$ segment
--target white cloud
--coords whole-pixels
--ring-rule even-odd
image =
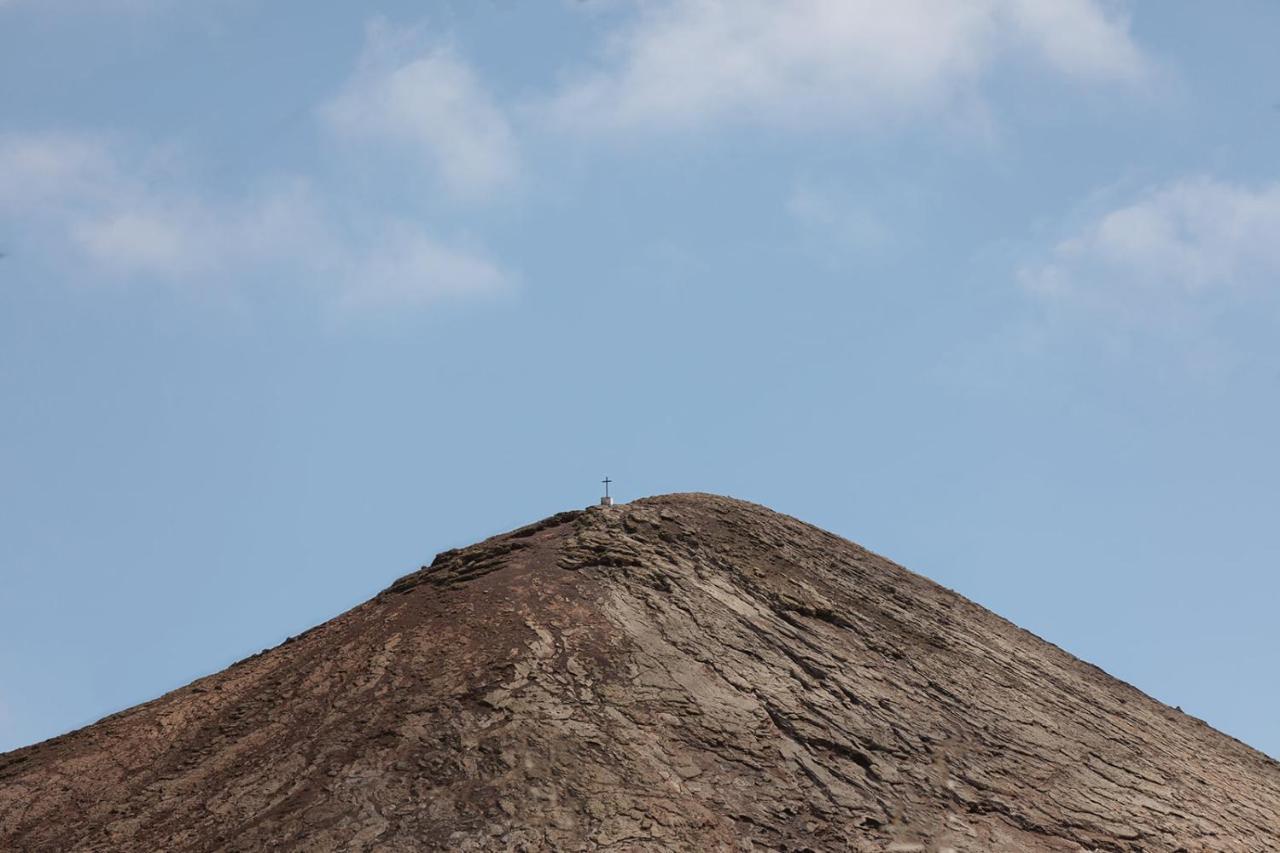
[[[432,170],[449,190],[461,197],[484,197],[514,180],[520,167],[517,144],[511,126],[475,74],[450,45],[423,46],[415,31],[397,31],[377,20],[369,26],[366,47],[358,69],[336,97],[321,108],[321,117],[336,134],[348,141],[371,142],[397,149]]]
[[[100,194],[116,181],[115,166],[102,140],[70,134],[41,133],[37,134],[0,134],[0,205],[17,206],[42,206]]]
[[[1201,177],[1183,179],[1146,191],[1133,201],[1097,216],[1072,236],[1059,242],[1045,262],[1022,269],[1021,277],[1028,289],[1053,303],[1099,309],[1136,322],[1172,311],[1187,311],[1216,302],[1246,301],[1275,293],[1280,266],[1280,183],[1252,187]]]
[[[786,124],[814,124],[892,120],[927,111],[953,111],[958,103],[977,100],[977,84],[996,59],[1006,52],[1028,53],[1054,72],[1076,80],[1138,82],[1148,73],[1148,62],[1127,34],[1127,22],[1097,0],[896,0],[890,4],[877,0],[666,0],[645,6],[612,36],[603,67],[572,81],[553,102],[552,113],[563,125],[587,129],[692,128],[726,120]]]
[[[1096,0],[1010,0],[998,5],[1014,26],[1013,38],[1024,41],[1049,66],[1066,75],[1094,81],[1140,81],[1150,73],[1149,62],[1128,35],[1128,21],[1113,11],[1109,12]]]
[[[295,181],[234,202],[213,204],[179,188],[161,189],[109,203],[87,215],[72,216],[68,223],[68,235],[73,246],[88,260],[105,272],[126,276],[143,276],[179,280],[271,266],[286,261],[299,268],[311,268],[331,251],[326,215],[308,183]]]
[[[316,236],[320,215],[307,183],[296,180],[244,199],[216,202],[205,199],[180,175],[164,152],[131,152],[128,146],[97,137],[64,133],[0,134],[0,213],[63,243],[98,270],[125,276],[150,276],[180,279],[295,250]]]
[[[349,259],[345,274],[350,284],[343,290],[341,305],[358,307],[425,306],[442,301],[462,298],[493,297],[508,291],[515,284],[512,276],[479,251],[445,244],[410,223],[390,223],[382,229],[383,236],[356,257]]]
[[[91,257],[123,271],[174,275],[188,273],[198,266],[201,254],[193,243],[196,235],[187,224],[160,216],[121,211],[105,218],[81,223],[73,228],[73,240]]]
[[[33,243],[51,244],[55,256],[73,258],[95,275],[207,286],[244,284],[275,280],[299,283],[317,291],[323,299],[341,306],[425,305],[445,298],[486,297],[510,287],[514,278],[478,248],[451,246],[418,224],[378,217],[357,235],[341,227],[332,206],[309,180],[280,181],[242,198],[218,201],[201,193],[163,158],[128,155],[126,146],[68,134],[0,135],[0,218]]]

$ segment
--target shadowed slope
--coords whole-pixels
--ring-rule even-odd
[[[559,516],[438,558],[372,600],[292,641],[158,699],[60,738],[0,757],[0,848],[27,850],[216,850],[719,849],[988,851],[1258,851],[1280,849],[1280,764],[1150,698],[955,594],[837,537],[750,503],[697,494],[667,496]]]

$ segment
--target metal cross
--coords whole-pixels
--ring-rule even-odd
[[[613,481],[606,476],[602,481],[605,486],[605,496],[608,497],[609,495],[609,484]]]

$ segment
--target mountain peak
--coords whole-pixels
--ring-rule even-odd
[[[283,849],[345,850],[744,849],[896,851],[1263,850],[1280,848],[1280,764],[1157,701],[930,581],[831,533],[755,504],[691,492],[562,513],[470,547],[445,552],[364,604],[255,658],[77,732],[0,757],[0,847],[28,850]]]

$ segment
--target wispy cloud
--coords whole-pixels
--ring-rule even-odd
[[[12,207],[30,206],[39,208],[68,202],[76,199],[89,200],[111,192],[118,181],[114,161],[102,139],[80,134],[46,132],[22,134],[12,133],[0,135],[0,204]]]
[[[342,226],[334,206],[313,180],[279,178],[242,197],[223,199],[205,191],[166,156],[155,156],[139,146],[65,133],[0,135],[0,215],[36,243],[48,244],[55,256],[69,258],[93,276],[193,286],[258,285],[268,280],[294,282],[313,290],[325,301],[341,306],[424,305],[447,298],[490,295],[508,288],[515,278],[478,247],[453,245],[417,222],[382,215],[356,232]]]
[[[408,166],[427,170],[448,192],[422,209],[422,222],[412,210],[382,211],[376,201],[354,213],[351,200],[326,173],[261,176],[252,189],[228,196],[185,166],[181,151],[133,138],[70,132],[0,132],[0,219],[32,246],[42,245],[48,255],[76,265],[91,278],[118,281],[147,281],[198,287],[256,286],[273,282],[299,282],[331,305],[351,308],[425,305],[471,297],[488,297],[510,289],[517,278],[471,239],[460,241],[427,224],[429,210],[448,209],[448,199],[475,200],[513,182],[519,169],[518,146],[509,123],[470,67],[448,43],[425,41],[416,29],[398,29],[376,20],[368,26],[366,46],[355,71],[336,94],[319,107],[323,130],[343,139],[345,153],[361,162],[399,151]]]
[[[1116,4],[1108,0],[1004,0],[987,4],[1001,25],[1005,39],[1030,49],[1042,63],[1062,74],[1087,81],[1136,83],[1145,80],[1152,72],[1151,62],[1130,38],[1128,18],[1116,11]]]
[[[515,277],[479,250],[440,241],[412,223],[390,222],[380,229],[380,237],[346,262],[345,275],[351,284],[342,290],[340,305],[362,308],[419,307],[458,299],[491,298],[509,292],[515,284]]]
[[[97,272],[118,276],[187,280],[293,252],[315,239],[322,217],[305,181],[295,180],[243,199],[223,200],[201,192],[166,152],[85,134],[57,133],[11,133],[0,136],[0,215],[11,218],[31,236],[53,241]]]
[[[108,273],[126,276],[144,276],[180,280],[293,259],[300,266],[314,267],[315,258],[329,254],[327,217],[307,181],[297,180],[232,202],[212,203],[182,188],[161,189],[131,199],[126,204],[108,204],[94,215],[76,219],[70,225],[69,236],[73,245],[88,259]]]
[[[1022,54],[1061,76],[1087,81],[1141,82],[1150,72],[1150,63],[1128,35],[1127,20],[1096,0],[967,0],[942,4],[928,0],[799,0],[781,5],[770,0],[666,0],[645,5],[613,34],[600,67],[576,77],[554,100],[550,111],[563,126],[595,130],[688,129],[729,121],[802,125],[896,120],[924,112],[954,112],[958,104],[979,100],[978,83],[997,58]]]
[[[1252,186],[1225,182],[1209,177],[1191,177],[1150,188],[1133,199],[1100,214],[1056,245],[1047,259],[1022,269],[1021,280],[1032,293],[1053,304],[1100,310],[1118,318],[1139,323],[1173,312],[1202,309],[1211,304],[1276,296],[1280,264],[1280,183]]]
[[[348,143],[371,144],[398,153],[409,162],[430,170],[455,195],[468,198],[484,197],[514,180],[520,168],[516,138],[507,120],[477,76],[449,44],[426,42],[416,30],[397,29],[378,19],[368,26],[366,46],[358,68],[339,93],[319,111],[327,127]]]

